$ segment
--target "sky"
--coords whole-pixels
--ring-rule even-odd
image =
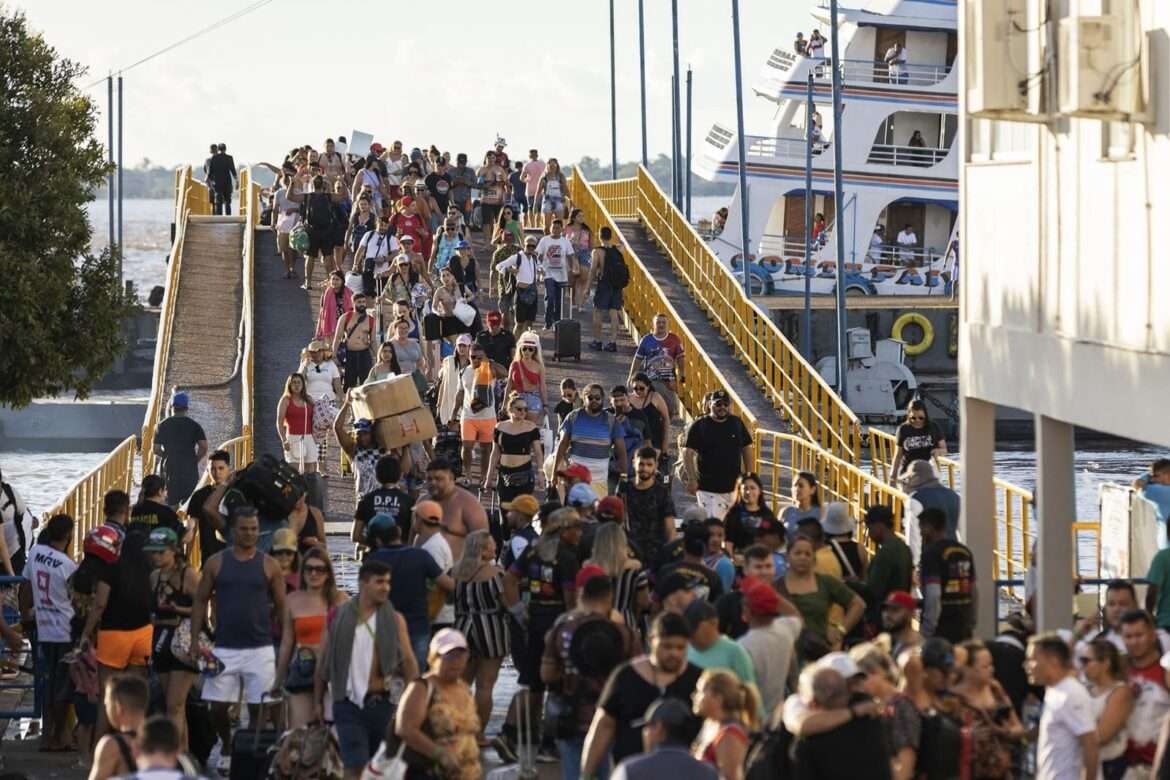
[[[531,147],[570,162],[588,154],[610,161],[608,3],[603,0],[564,1],[513,0],[506,8],[481,0],[442,0],[430,3],[389,0],[273,0],[267,5],[124,74],[124,153],[127,167],[147,158],[156,164],[202,163],[208,143],[223,141],[238,162],[275,161],[292,146],[364,129],[383,142],[395,139],[480,157],[499,132],[514,159]],[[205,0],[197,3],[168,0],[14,0],[57,52],[90,68],[82,87],[251,4],[251,0]],[[735,128],[735,105],[730,0],[679,0],[680,70],[693,67],[693,143],[696,150],[714,121]],[[797,28],[809,29],[812,0],[740,0],[746,131],[765,129],[771,105],[750,92],[772,48],[789,45]],[[645,0],[648,144],[651,157],[670,151],[671,0]],[[615,0],[619,160],[633,160],[640,154],[637,0]],[[99,102],[98,138],[105,139],[105,81],[88,92]]]

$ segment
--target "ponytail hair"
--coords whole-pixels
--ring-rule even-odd
[[[749,732],[757,730],[760,725],[761,696],[755,684],[741,682],[734,673],[726,669],[708,669],[702,673],[697,685],[720,698],[726,715],[742,722]]]

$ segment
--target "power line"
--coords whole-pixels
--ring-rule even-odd
[[[203,28],[198,30],[171,44],[150,54],[143,58],[125,67],[119,69],[114,73],[121,74],[173,50],[212,31],[224,26],[273,2],[273,0],[258,0],[248,6]],[[88,90],[107,80],[103,77],[98,79],[84,87],[83,91]]]

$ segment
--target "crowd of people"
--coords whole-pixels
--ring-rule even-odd
[[[14,536],[28,512],[8,485],[0,498],[9,569],[26,577],[23,617],[45,682],[44,750],[78,750],[95,780],[159,769],[198,775],[197,761],[227,776],[242,776],[239,734],[256,727],[279,735],[270,760],[336,739],[320,758],[324,777],[399,771],[409,778],[479,778],[492,752],[503,762],[558,763],[563,778],[721,777],[878,778],[1141,778],[1163,769],[1158,736],[1168,718],[1170,558],[1156,558],[1146,611],[1128,580],[1109,584],[1103,610],[1062,633],[1036,635],[1027,609],[1010,614],[995,636],[975,637],[976,605],[995,591],[978,587],[973,555],[959,539],[959,496],[940,482],[932,460],[946,452],[945,438],[917,400],[898,430],[893,473],[910,500],[903,517],[876,503],[857,521],[811,471],[794,474],[789,495],[777,500],[775,478],[755,474],[755,441],[723,389],[712,390],[681,433],[680,389],[687,382],[684,347],[663,313],[637,345],[625,383],[608,387],[566,379],[551,393],[538,320],[543,289],[545,330],[570,314],[560,302],[592,298],[596,350],[615,350],[625,261],[607,227],[593,241],[555,160],[510,163],[500,138],[474,171],[465,156],[374,144],[365,156],[348,155],[343,141],[290,151],[271,196],[271,221],[289,279],[300,252],[307,290],[318,259],[327,272],[316,331],[287,380],[274,420],[297,500],[284,512],[243,500],[230,454],[210,452],[202,485],[196,468],[209,446],[178,392],[154,442],[164,474],[144,476],[137,501],[118,489],[103,496],[104,523],[81,538],[66,514]],[[370,381],[411,376],[439,432],[433,439],[383,448],[372,421],[353,414],[353,392]],[[353,479],[352,538],[359,564],[355,583],[340,582],[327,546],[321,478],[332,451]],[[519,682],[499,732],[489,733],[494,693],[506,664]],[[1136,486],[1157,501],[1170,493],[1170,461],[1159,461]],[[17,652],[23,637],[0,621],[4,641]],[[604,312],[613,313],[611,341],[599,337]]]

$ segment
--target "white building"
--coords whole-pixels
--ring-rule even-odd
[[[1038,623],[1047,629],[1069,625],[1072,596],[1070,522],[1074,520],[1073,430],[1076,425],[1170,447],[1170,134],[1170,3],[1138,0],[965,0],[959,18],[965,81],[960,89],[965,126],[959,175],[962,210],[960,369],[964,535],[975,553],[980,576],[980,636],[991,635],[994,603],[990,597],[995,537],[992,477],[995,403],[1019,408],[1035,414],[1038,469]]]

